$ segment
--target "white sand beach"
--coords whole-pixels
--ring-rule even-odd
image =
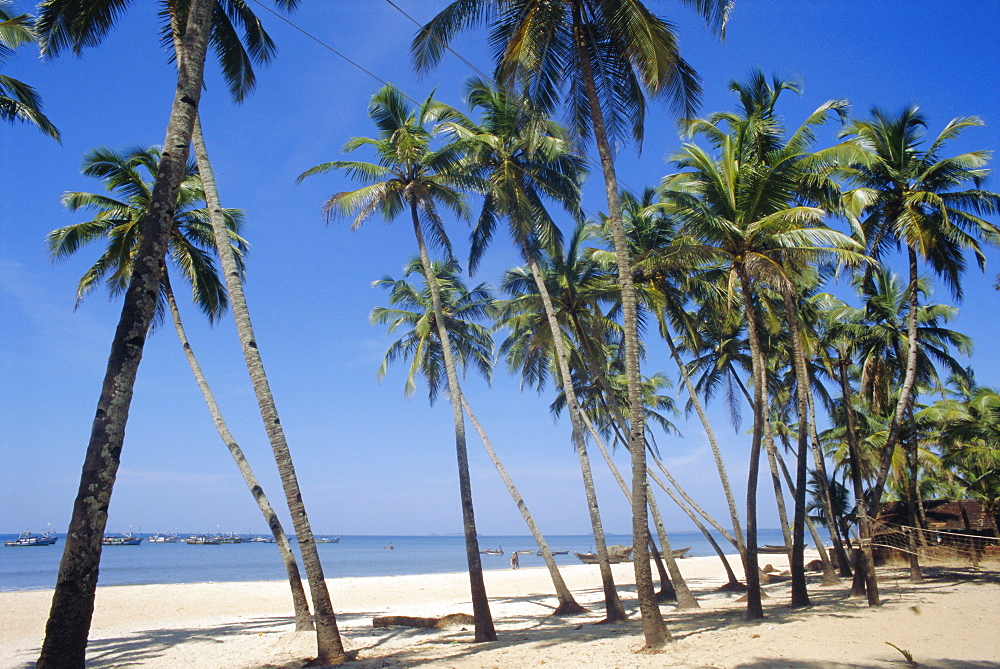
[[[790,610],[787,581],[767,585],[766,620],[746,623],[738,596],[714,592],[724,581],[717,558],[688,558],[679,563],[702,608],[679,611],[669,604],[663,607],[674,642],[657,654],[636,653],[643,645],[630,563],[613,568],[631,622],[597,626],[602,614],[598,567],[578,564],[561,570],[575,597],[592,611],[569,619],[549,616],[555,602],[547,570],[540,568],[486,572],[486,582],[499,637],[496,643],[473,644],[471,627],[440,630],[372,627],[372,617],[386,614],[435,617],[453,613],[470,613],[467,574],[328,579],[346,649],[356,658],[351,667],[632,667],[753,668],[776,667],[907,667],[905,659],[890,643],[910,653],[919,666],[946,669],[1000,667],[1000,572],[928,568],[923,584],[908,583],[905,570],[881,570],[884,606],[872,609],[861,599],[848,599],[849,583],[826,588],[811,580],[812,607]],[[99,587],[88,655],[88,667],[196,667],[250,669],[303,667],[315,654],[314,634],[294,633],[287,583],[261,582]],[[46,591],[0,593],[0,668],[32,667],[43,635],[51,594]],[[785,557],[770,555],[761,558],[783,570]]]

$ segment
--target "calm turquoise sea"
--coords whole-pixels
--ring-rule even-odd
[[[115,585],[280,580],[286,578],[276,545],[252,543],[221,545],[151,544],[144,540],[139,546],[107,546],[103,548],[99,585]],[[464,539],[460,536],[343,536],[339,543],[317,545],[327,578],[460,572],[466,569]],[[0,591],[46,589],[54,586],[63,545],[61,537],[55,545],[43,547],[0,547]],[[480,550],[502,547],[505,552],[502,556],[482,555],[484,569],[507,569],[511,551],[538,549],[530,536],[480,536]],[[572,552],[591,552],[594,539],[587,535],[547,536],[550,549],[570,551],[568,555],[555,556],[558,564],[580,564]],[[715,555],[710,545],[700,532],[670,533],[672,548],[691,547],[690,556]],[[760,544],[782,544],[780,530],[760,530]],[[543,559],[534,555],[520,555],[521,567],[543,566]],[[629,535],[608,535],[608,544],[632,544]],[[728,554],[736,551],[721,539],[719,543]],[[5,542],[17,535],[0,535]],[[395,550],[384,549],[391,544]]]

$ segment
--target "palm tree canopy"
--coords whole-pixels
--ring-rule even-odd
[[[216,0],[211,21],[210,42],[216,53],[225,80],[235,101],[240,102],[254,89],[256,82],[253,66],[268,63],[274,55],[275,46],[246,0]],[[43,57],[53,57],[68,48],[77,56],[86,48],[99,45],[132,4],[132,0],[41,0],[37,25]],[[189,0],[160,0],[161,41],[170,53],[174,55],[173,42],[176,30],[180,39],[186,22]],[[297,7],[299,0],[272,0],[281,10],[290,11]]]
[[[363,147],[374,151],[377,162],[346,160],[331,161],[311,168],[299,175],[298,182],[310,176],[337,170],[344,171],[351,179],[369,184],[357,190],[334,193],[322,206],[328,223],[340,218],[353,216],[352,230],[377,213],[388,222],[407,211],[412,201],[417,206],[423,228],[430,233],[431,239],[451,257],[451,246],[439,210],[441,205],[462,219],[468,217],[468,207],[462,189],[480,190],[481,182],[469,173],[462,160],[463,148],[459,142],[450,142],[438,148],[433,145],[434,131],[428,126],[452,110],[430,97],[414,109],[402,93],[391,86],[385,86],[374,95],[369,105],[369,114],[379,132],[376,138],[354,137],[345,145],[344,152],[352,152]]]
[[[651,13],[640,0],[454,0],[417,33],[412,43],[412,59],[417,70],[425,71],[438,63],[453,38],[463,30],[484,24],[490,25],[489,42],[495,55],[497,81],[508,89],[516,81],[529,97],[546,110],[553,110],[564,99],[572,127],[583,137],[589,136],[589,108],[584,91],[584,64],[580,62],[577,40],[582,40],[588,56],[609,136],[622,139],[629,132],[638,143],[642,142],[647,93],[667,101],[675,110],[685,116],[691,115],[701,95],[700,82],[692,67],[680,57],[675,25]],[[723,32],[734,0],[686,0],[706,21],[713,31]]]
[[[107,243],[105,250],[78,282],[77,303],[102,282],[113,296],[123,293],[128,286],[134,266],[133,261],[146,224],[149,203],[158,169],[160,150],[155,147],[146,148],[134,147],[121,152],[101,147],[86,153],[82,170],[85,175],[99,179],[104,183],[107,193],[66,192],[61,200],[72,211],[84,210],[94,212],[94,219],[54,230],[47,235],[47,245],[53,257],[60,258],[72,255],[85,246],[104,239]],[[168,242],[168,258],[191,286],[193,300],[213,322],[224,314],[229,300],[214,261],[215,244],[208,212],[203,205],[204,199],[201,182],[193,163],[189,160],[186,176],[181,185]],[[242,275],[242,257],[246,250],[246,242],[238,235],[244,215],[238,210],[226,208],[223,212]],[[162,317],[165,295],[161,293],[158,317]]]
[[[978,117],[960,117],[950,121],[925,150],[922,146],[927,121],[917,106],[910,106],[895,114],[877,107],[873,108],[868,119],[856,120],[841,134],[863,152],[859,159],[840,170],[857,188],[844,195],[854,203],[863,221],[870,255],[878,260],[894,246],[902,245],[914,249],[947,284],[958,300],[962,295],[960,278],[966,267],[965,250],[973,251],[981,270],[986,263],[980,244],[1000,245],[1000,228],[982,217],[1000,213],[1000,195],[983,189],[981,185],[990,171],[987,166],[992,153],[988,151],[973,151],[950,157],[941,156],[944,146],[968,128],[984,125]]]
[[[0,74],[0,119],[12,123],[19,120],[33,124],[46,134],[59,141],[60,137],[58,130],[41,111],[41,100],[34,88],[12,77]],[[19,46],[36,42],[37,38],[31,19],[27,14],[15,15],[9,12],[6,6],[9,2],[0,2],[0,66],[9,60]]]
[[[386,276],[372,284],[390,291],[389,301],[392,307],[377,307],[371,311],[370,322],[374,325],[387,325],[389,335],[403,327],[403,336],[390,346],[378,371],[380,381],[386,375],[389,365],[399,359],[411,361],[403,393],[408,397],[415,393],[418,373],[427,380],[430,402],[435,402],[441,388],[447,383],[442,352],[430,292],[424,277],[424,289],[419,289],[404,278],[399,280]],[[496,309],[493,297],[484,283],[469,290],[460,279],[460,268],[453,262],[434,262],[434,280],[438,283],[445,312],[448,337],[460,367],[464,370],[472,366],[488,380],[492,377],[493,341],[490,329],[480,323],[494,319]],[[424,276],[420,260],[416,259],[405,268],[404,277]]]

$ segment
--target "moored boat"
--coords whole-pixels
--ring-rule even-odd
[[[320,543],[339,543],[341,537],[337,536],[333,537],[326,536],[324,537],[319,537],[315,538],[315,543],[319,544]]]
[[[630,560],[633,552],[633,548],[619,545],[614,545],[607,548],[609,564],[616,564]],[[596,553],[575,553],[578,559],[585,564],[598,564],[599,561]]]
[[[140,545],[143,540],[142,536],[135,536],[130,532],[125,534],[105,535],[102,540],[102,545],[107,546],[131,546]]]
[[[180,540],[176,533],[167,535],[157,533],[151,536],[147,539],[149,543],[176,543]]]
[[[564,550],[560,551],[550,551],[550,554],[554,556],[557,555],[564,555],[568,554],[569,550]],[[536,552],[537,557],[538,556],[542,556],[544,554],[540,550]]]
[[[184,542],[190,545],[219,545],[220,543],[218,539],[214,537],[210,537],[206,535],[193,535],[184,540]]]
[[[47,533],[40,535],[33,534],[29,531],[25,531],[19,535],[17,539],[3,542],[6,547],[21,547],[44,546],[52,545],[57,542],[58,537],[52,533]]]
[[[671,553],[674,558],[683,558],[687,557],[687,553],[693,548],[691,547],[684,547],[686,548],[672,549]]]

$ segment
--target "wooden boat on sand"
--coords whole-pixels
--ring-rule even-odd
[[[622,562],[631,560],[633,548],[619,545],[614,545],[607,548],[609,564],[617,564]],[[580,553],[574,552],[578,559],[585,564],[598,564],[598,558],[596,553]]]

